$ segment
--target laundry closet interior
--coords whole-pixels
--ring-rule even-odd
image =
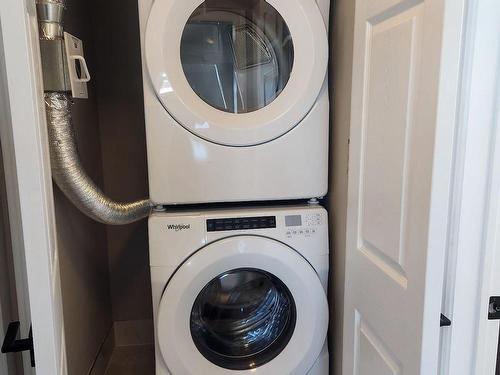
[[[493,374],[497,368],[499,269],[500,209],[500,137],[498,129],[499,19],[494,0],[93,0],[1,0],[0,5],[0,137],[4,184],[0,189],[2,223],[0,303],[0,374],[75,375],[266,375]]]
[[[68,370],[70,375],[131,374],[155,374],[153,313],[148,236],[148,221],[144,219],[127,225],[103,225],[85,216],[68,200],[58,187],[54,185],[55,206],[64,316],[66,354]],[[82,40],[87,64],[91,77],[88,87],[88,99],[73,99],[72,116],[78,150],[83,166],[89,175],[106,194],[117,201],[125,202],[149,197],[142,62],[138,0],[101,1],[67,0],[64,18],[64,30]],[[336,1],[331,10],[330,38],[337,46],[330,49],[330,108],[336,107],[336,125],[330,128],[330,194],[319,202],[330,210],[331,235],[334,224],[341,228],[345,219],[345,192],[347,161],[347,145],[349,101],[341,92],[348,89],[350,78],[349,58],[352,38],[353,6],[350,1]],[[161,195],[162,191],[158,184],[167,184],[183,190],[181,160],[175,160],[177,172],[170,176],[166,173],[163,181],[155,182],[154,193]],[[248,203],[240,203],[236,195],[231,202],[221,205],[226,209],[253,206]],[[186,208],[194,211],[221,207],[212,203],[207,206],[196,203]],[[278,201],[284,205],[308,205],[307,199]],[[230,108],[232,112],[245,111],[238,99],[233,99],[235,108]],[[256,207],[275,206],[262,197]],[[336,220],[331,216],[335,208],[339,211]],[[330,329],[331,341],[336,328],[333,324]],[[330,285],[334,283],[334,272],[330,272]],[[335,241],[341,243],[343,238],[334,236]],[[333,302],[333,287],[330,287],[330,297]],[[335,277],[340,281],[343,276],[339,272]],[[316,166],[308,164],[313,174]],[[331,251],[331,268],[335,251]],[[165,211],[178,209],[175,205]],[[203,185],[203,180],[192,183]],[[197,92],[201,96],[211,93]],[[337,94],[331,95],[335,86]],[[279,163],[291,162],[280,159]],[[333,238],[330,249],[334,249]]]

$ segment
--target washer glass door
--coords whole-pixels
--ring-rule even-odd
[[[245,370],[260,366],[274,359],[287,345],[294,331],[296,320],[296,308],[294,300],[290,291],[282,281],[272,274],[262,270],[242,268],[223,273],[210,281],[200,293],[196,299],[191,312],[191,334],[194,342],[200,352],[209,360],[220,367],[236,370]]]
[[[229,375],[237,373],[243,375],[306,374],[315,363],[324,345],[328,326],[328,305],[325,292],[317,274],[311,266],[298,252],[281,242],[264,237],[239,235],[226,238],[212,242],[189,256],[170,278],[162,294],[156,318],[156,328],[159,357],[172,374],[207,375]]]

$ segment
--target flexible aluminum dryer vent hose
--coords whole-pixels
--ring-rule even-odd
[[[115,202],[104,194],[88,175],[81,164],[76,145],[71,116],[72,97],[68,91],[46,91],[44,95],[45,100],[50,148],[51,166],[53,179],[69,200],[85,214],[95,220],[105,224],[120,225],[134,222],[146,217],[151,213],[154,204],[149,200],[144,200],[128,203]],[[40,40],[56,40],[62,38],[62,28],[61,23],[64,4],[63,0],[41,0],[37,4],[40,28]]]
[[[106,196],[95,184],[86,173],[81,164],[78,154],[71,119],[71,99],[67,93],[45,93],[45,99],[48,124],[52,173],[54,181],[75,206],[88,216],[102,223],[118,225],[134,222],[148,216],[153,208],[150,200],[145,200],[129,203],[117,203]]]

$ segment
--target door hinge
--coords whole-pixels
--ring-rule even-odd
[[[494,297],[490,297],[489,304],[488,315],[488,319],[491,320],[499,320],[500,318],[500,297],[496,296],[492,296]]]
[[[20,326],[20,322],[16,321],[9,324],[3,343],[1,349],[1,353],[14,353],[26,351],[30,351],[31,366],[35,368],[35,362],[32,331],[32,329],[30,326],[29,337],[26,339],[17,339],[18,334]]]
[[[440,327],[446,327],[451,326],[451,320],[444,315],[442,313],[440,316]]]

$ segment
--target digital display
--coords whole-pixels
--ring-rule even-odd
[[[286,227],[291,227],[302,226],[302,219],[301,215],[287,215],[289,216],[285,216],[285,223]]]
[[[226,231],[242,230],[253,229],[257,229],[276,228],[276,216],[267,216],[265,217],[248,217],[230,218],[208,219],[207,222],[207,232]]]

